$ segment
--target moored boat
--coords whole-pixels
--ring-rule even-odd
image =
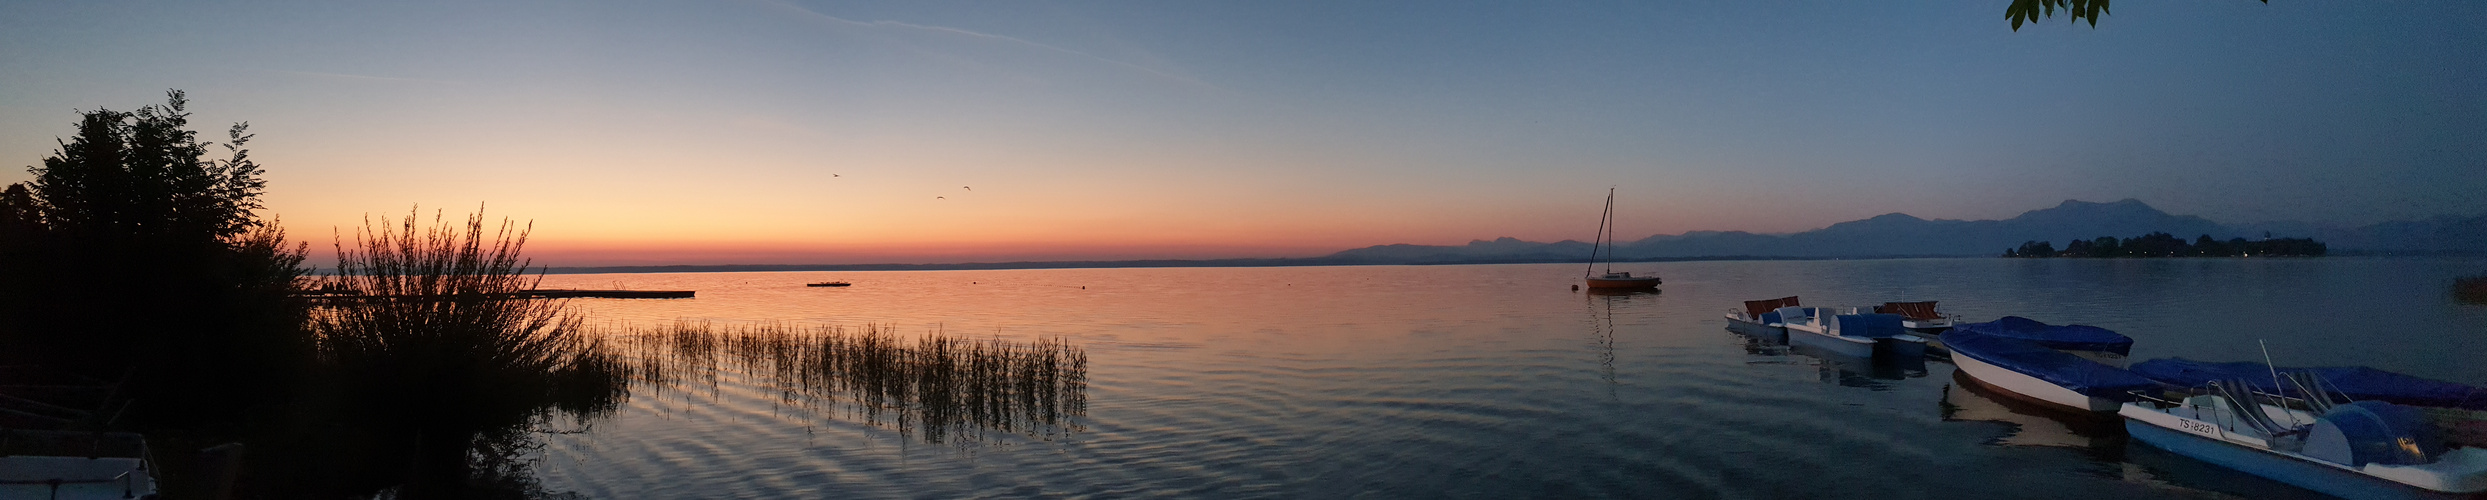
[[[829,282],[824,282],[810,283],[805,286],[809,287],[844,287],[851,286],[851,283],[840,281],[831,281]]]
[[[1791,345],[1804,345],[1845,356],[1874,357],[1879,351],[1883,356],[1923,357],[1925,339],[1908,334],[1900,327],[1897,315],[1877,314],[1860,314],[1855,307],[1784,307],[1775,311],[1780,315]]]
[[[1957,321],[1956,317],[1942,313],[1936,309],[1937,301],[1919,301],[1915,302],[1887,302],[1883,305],[1874,307],[1875,313],[1896,314],[1902,316],[1902,327],[1916,333],[1938,334],[1953,327]]]
[[[1600,228],[1595,240],[1588,270],[1584,271],[1584,283],[1591,291],[1655,291],[1662,281],[1658,276],[1635,276],[1628,272],[1617,272],[1612,269],[1613,244],[1613,188],[1606,200]],[[1606,268],[1602,274],[1593,273],[1602,262]]]
[[[2323,493],[2349,498],[2403,498],[2487,493],[2487,447],[2445,447],[2428,432],[2414,408],[2380,401],[2342,401],[2316,376],[2301,372],[2281,376],[2298,397],[2258,391],[2242,380],[2213,381],[2176,400],[2143,395],[2119,408],[2127,430],[2136,440],[2167,451]]]
[[[140,435],[126,432],[90,432],[0,429],[0,498],[93,499],[156,498],[157,488],[145,441]]]
[[[2122,369],[2027,339],[2001,336],[1974,330],[1956,329],[1943,335],[1943,341],[1952,354],[1952,362],[1971,378],[1982,384],[2011,396],[2049,404],[2067,410],[2089,412],[2114,412],[2131,397],[2129,391],[2159,388],[2160,384]]]
[[[2006,316],[1995,321],[1958,324],[1941,337],[1947,343],[1952,332],[1975,332],[1991,336],[2015,339],[2031,342],[2047,348],[2062,351],[2112,367],[2122,367],[2133,343],[2131,338],[2108,329],[2086,325],[2053,325],[2017,316]]]
[[[2273,393],[2282,390],[2273,385],[2273,377],[2303,373],[2318,378],[2330,391],[2349,400],[2385,402],[2418,408],[2435,428],[2439,437],[2446,442],[2469,447],[2487,448],[2487,389],[2458,383],[2424,378],[2362,366],[2336,367],[2275,367],[2264,363],[2244,362],[2206,362],[2175,358],[2161,358],[2136,363],[2130,368],[2134,373],[2162,383],[2182,387],[2198,387],[2213,381],[2242,381],[2258,391]]]
[[[1784,336],[1786,332],[1785,326],[1777,312],[1778,308],[1800,306],[1799,296],[1790,296],[1777,299],[1750,301],[1744,301],[1742,309],[1730,309],[1725,316],[1730,330],[1749,335],[1764,336]]]

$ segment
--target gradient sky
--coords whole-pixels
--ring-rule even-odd
[[[83,110],[156,104],[167,87],[190,91],[197,128],[218,137],[230,121],[252,122],[254,155],[269,169],[266,205],[324,258],[333,233],[416,206],[533,220],[532,254],[545,264],[825,263],[1300,256],[1380,243],[1453,244],[1503,235],[1543,241],[1590,238],[1606,187],[1618,188],[1622,237],[1699,230],[1799,231],[1888,212],[1957,219],[2003,218],[2068,199],[2141,199],[2165,210],[2228,222],[2302,220],[2340,225],[2487,211],[2487,5],[2469,1],[2313,2],[2298,0],[2121,3],[2096,29],[2057,18],[2012,32],[2002,17],[2007,0],[1914,2],[1495,2],[993,2],[0,2],[0,182],[24,181]]]

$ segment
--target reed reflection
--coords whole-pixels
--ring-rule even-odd
[[[1043,338],[1029,342],[968,338],[936,331],[907,342],[891,326],[873,325],[855,328],[764,323],[721,326],[703,322],[679,322],[659,328],[616,327],[598,336],[599,359],[611,360],[611,372],[628,380],[633,390],[650,391],[652,396],[696,386],[715,391],[722,375],[739,375],[793,407],[844,413],[870,425],[885,426],[932,443],[983,441],[996,431],[1050,439],[1076,432],[1087,405],[1087,354],[1060,338]]]

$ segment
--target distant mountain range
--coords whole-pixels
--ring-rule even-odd
[[[2394,221],[2350,229],[2291,222],[2225,225],[2199,217],[2172,215],[2133,199],[2109,203],[2068,200],[2052,208],[2033,210],[2004,220],[1930,220],[1899,213],[1834,224],[1821,229],[1788,234],[1760,234],[1738,231],[1697,231],[1618,243],[1615,256],[1624,260],[1682,260],[1712,258],[1833,258],[1991,256],[2028,241],[2065,242],[2102,236],[2127,238],[2163,231],[2190,240],[2205,234],[2215,238],[2312,237],[2340,254],[2487,254],[2487,215],[2463,218],[2446,216],[2417,221]],[[1343,251],[1323,258],[1359,263],[1433,264],[1495,262],[1549,262],[1585,260],[1591,244],[1571,240],[1549,243],[1529,242],[1507,237],[1455,246],[1383,245]]]
[[[2066,242],[2103,236],[2126,238],[2163,231],[2188,240],[2207,234],[2215,238],[2311,237],[2328,245],[2333,254],[2427,255],[2432,254],[2487,254],[2487,215],[2466,217],[2444,216],[2415,221],[2393,221],[2349,229],[2294,222],[2227,225],[2194,216],[2171,215],[2132,198],[2109,204],[2069,200],[2051,208],[2033,210],[2004,220],[1929,220],[1899,213],[1834,224],[1821,229],[1788,234],[1761,234],[1738,231],[1696,231],[1673,235],[1658,235],[1616,245],[1619,260],[1783,259],[1994,256],[2028,241]],[[913,264],[810,265],[713,265],[574,267],[548,269],[553,273],[930,270],[1143,267],[1254,267],[1333,265],[1577,262],[1586,260],[1592,244],[1569,240],[1542,244],[1505,237],[1454,246],[1391,244],[1347,250],[1321,257],[1196,260],[1153,260]]]

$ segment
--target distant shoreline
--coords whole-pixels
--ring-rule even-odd
[[[1172,259],[1104,261],[1041,261],[929,264],[857,264],[817,265],[787,264],[610,266],[549,267],[543,271],[547,274],[611,274],[656,273],[748,272],[991,270],[1127,268],[1218,268],[1398,265],[1417,266],[1515,264],[1587,264],[1577,260],[1551,259],[1490,259],[1390,261],[1318,257],[1314,258],[1279,258],[1190,260]],[[1897,255],[1893,256],[1845,257],[1716,256],[1627,259],[1614,261],[1618,263],[1755,260],[1759,261],[1860,260],[1922,258],[1991,258],[1987,255]]]
[[[1587,264],[1579,260],[1559,259],[1491,259],[1391,261],[1319,257],[1307,258],[1169,259],[1098,261],[1032,261],[923,264],[884,263],[870,264],[753,264],[543,267],[544,274],[629,274],[662,273],[862,271],[1032,270],[1037,269],[1313,267],[1342,266],[1415,266],[1525,264]],[[1626,259],[1614,261],[1620,263],[1726,261],[1783,261],[1872,260],[1943,258],[2002,259],[2007,257],[1985,254],[1963,255],[1905,255],[1814,257],[1762,256],[1711,256]],[[2391,252],[2348,251],[2331,253],[2326,257],[2479,257],[2487,254],[2460,252]],[[2323,257],[2172,257],[2210,259],[2303,259]],[[2102,258],[2064,260],[2163,260]]]

